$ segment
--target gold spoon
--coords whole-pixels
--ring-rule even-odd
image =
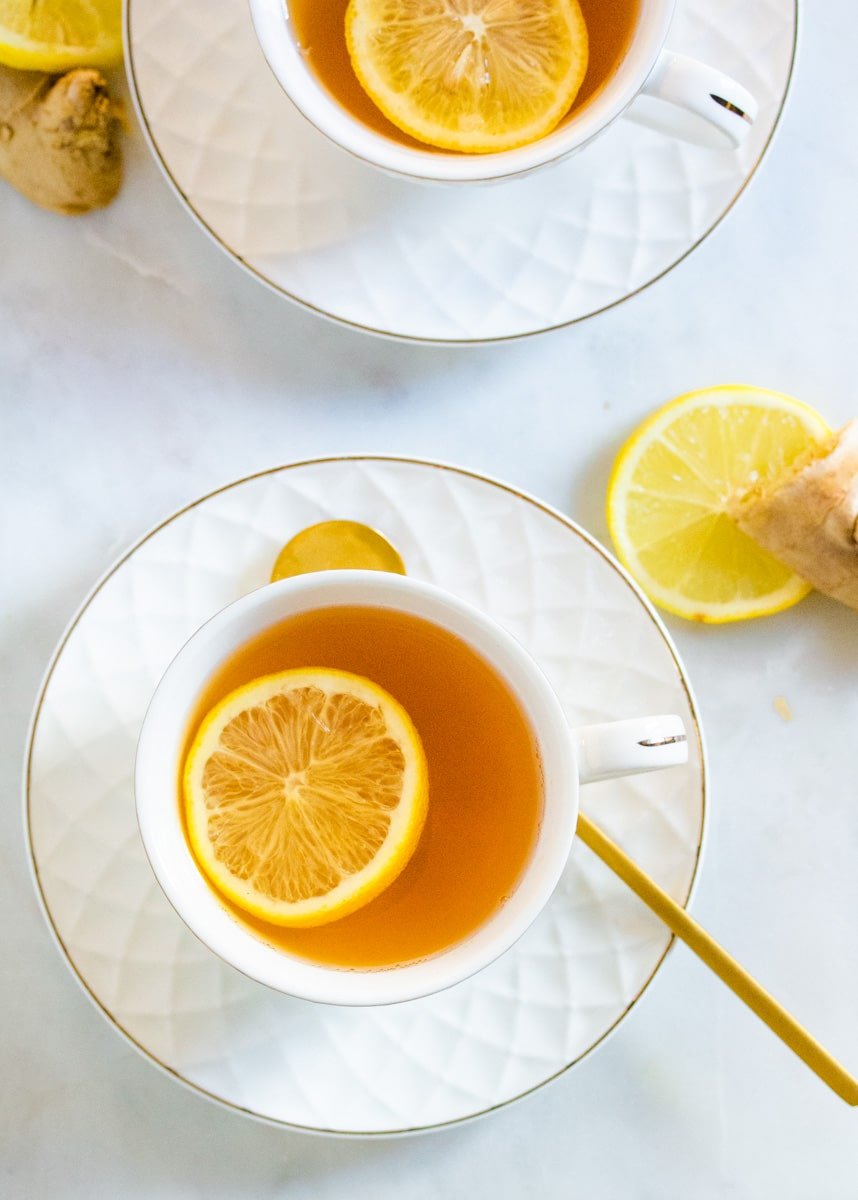
[[[679,938],[824,1082],[852,1107],[858,1105],[858,1081],[784,1008],[675,901],[584,814],[578,813],[577,835],[669,928]]]
[[[578,816],[577,835],[678,937],[834,1092],[852,1106],[858,1105],[858,1081],[785,1009],[664,890],[582,812]],[[299,574],[332,569],[371,569],[406,574],[403,560],[390,542],[375,530],[358,522],[338,520],[313,525],[293,537],[280,552],[272,574],[272,581]]]
[[[383,535],[365,524],[347,520],[329,520],[306,528],[294,536],[282,549],[275,563],[271,578],[271,582],[305,573],[341,569],[376,570],[405,575],[405,567],[401,556]]]

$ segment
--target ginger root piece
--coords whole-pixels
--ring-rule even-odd
[[[853,420],[827,442],[802,456],[776,482],[752,490],[741,499],[733,514],[740,528],[756,542],[816,588],[854,609],[858,609],[858,420]]]
[[[121,143],[121,108],[111,100],[105,78],[93,68],[76,68],[59,77],[0,67],[0,175],[36,204],[59,213],[76,215],[110,204],[120,187],[122,172]]]

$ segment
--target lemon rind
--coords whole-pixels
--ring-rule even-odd
[[[75,67],[111,68],[120,64],[124,55],[121,36],[105,38],[89,46],[57,46],[27,38],[10,30],[0,27],[0,64],[16,69],[43,71],[49,73],[64,72]]]

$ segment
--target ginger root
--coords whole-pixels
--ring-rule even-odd
[[[110,204],[120,187],[122,171],[121,146],[121,109],[111,100],[106,81],[98,70],[78,67],[59,77],[0,67],[0,175],[36,204],[59,213],[77,215]]]
[[[858,609],[858,420],[853,420],[825,444],[814,449],[791,466],[780,479],[749,492],[737,505],[733,515],[741,529],[761,546],[816,588],[854,609]]]

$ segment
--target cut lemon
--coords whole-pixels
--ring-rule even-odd
[[[38,0],[0,0],[0,62],[16,68],[56,72],[64,71],[76,66],[112,66],[122,59],[121,14],[121,0]]]
[[[400,874],[417,846],[426,816],[428,796],[426,761],[418,733],[403,707],[368,679],[333,669],[290,670],[255,680],[227,696],[205,718],[188,753],[184,774],[184,798],[189,838],[199,864],[215,887],[242,909],[269,922],[285,926],[318,926],[348,914],[374,898]]]
[[[568,111],[583,82],[588,62],[588,31],[577,0],[415,0],[351,0],[346,16],[346,41],[354,71],[369,97],[397,127],[421,141],[441,148],[472,153],[497,152],[525,144],[550,132]]]
[[[811,587],[739,530],[731,514],[748,490],[763,488],[808,448],[831,434],[823,418],[807,405],[786,395],[736,384],[686,394],[658,410],[631,435],[616,459],[608,490],[608,523],[619,557],[650,597],[666,610],[692,620],[717,623],[767,615],[789,607],[807,594]]]

